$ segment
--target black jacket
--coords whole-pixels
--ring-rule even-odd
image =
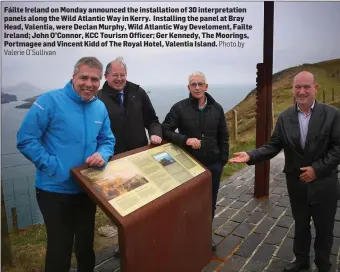
[[[164,139],[173,143],[183,148],[205,166],[211,165],[219,161],[224,165],[228,161],[229,151],[229,134],[223,108],[206,92],[207,104],[204,110],[200,112],[198,105],[198,100],[194,98],[190,95],[189,98],[183,100],[173,105],[170,111],[167,115],[162,125],[163,131]],[[196,138],[201,140],[201,149],[194,149],[186,145],[186,140],[189,138]],[[178,128],[178,133],[174,131]]]
[[[248,152],[251,158],[249,165],[273,158],[283,149],[285,156],[284,174],[286,172],[288,193],[293,196],[297,191],[299,187],[299,175],[302,173],[300,168],[308,166],[312,166],[316,174],[316,179],[308,184],[308,196],[311,201],[322,201],[328,198],[339,198],[340,194],[339,182],[337,175],[337,168],[340,163],[340,111],[334,107],[316,102],[309,122],[308,132],[304,150],[301,146],[300,141],[300,130],[298,116],[297,106],[295,105],[282,112],[278,117],[274,131],[268,143],[257,149]]]
[[[162,137],[162,128],[151,102],[146,92],[140,86],[128,81],[124,90],[124,110],[122,111],[118,101],[117,91],[109,86],[107,82],[105,82],[102,89],[97,94],[98,98],[106,105],[111,123],[111,129],[116,139],[115,150],[115,154],[117,154],[128,151],[133,149],[142,147],[148,144],[148,140],[145,129],[147,129],[149,136],[154,135]]]

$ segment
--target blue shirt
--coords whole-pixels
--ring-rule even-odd
[[[299,123],[300,125],[300,143],[302,148],[304,149],[308,132],[308,128],[311,115],[313,111],[315,103],[315,100],[314,102],[308,113],[306,115],[305,113],[301,111],[301,110],[297,105]]]

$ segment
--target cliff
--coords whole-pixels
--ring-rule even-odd
[[[1,92],[1,104],[9,103],[11,102],[18,101],[16,95],[13,95]]]

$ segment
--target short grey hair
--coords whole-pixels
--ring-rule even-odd
[[[103,66],[101,62],[95,57],[84,57],[80,59],[79,59],[75,65],[74,67],[74,71],[73,73],[74,75],[78,73],[79,71],[80,66],[85,65],[86,65],[91,68],[95,68],[100,70],[101,72],[101,76],[102,78],[103,70]]]
[[[197,71],[198,72],[193,72],[193,73],[189,75],[188,82],[189,84],[191,79],[191,78],[197,76],[202,77],[204,81],[205,84],[206,82],[206,78],[204,74],[204,73]]]
[[[118,57],[109,63],[107,65],[105,70],[105,74],[109,74],[111,72],[111,68],[113,63],[119,63],[125,70],[127,73],[127,66],[125,62],[123,57],[119,56],[121,57]]]

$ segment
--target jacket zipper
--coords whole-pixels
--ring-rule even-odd
[[[203,150],[203,154],[205,157],[204,142],[204,118],[203,113],[204,115],[204,110],[199,110],[200,118],[199,117],[200,122],[201,138],[201,150]]]
[[[85,133],[84,137],[85,143],[84,153],[83,158],[84,156],[84,162],[86,159],[86,154],[87,138],[87,134],[86,121],[85,110],[85,106],[83,103],[82,108],[83,108],[83,112],[84,128]]]

